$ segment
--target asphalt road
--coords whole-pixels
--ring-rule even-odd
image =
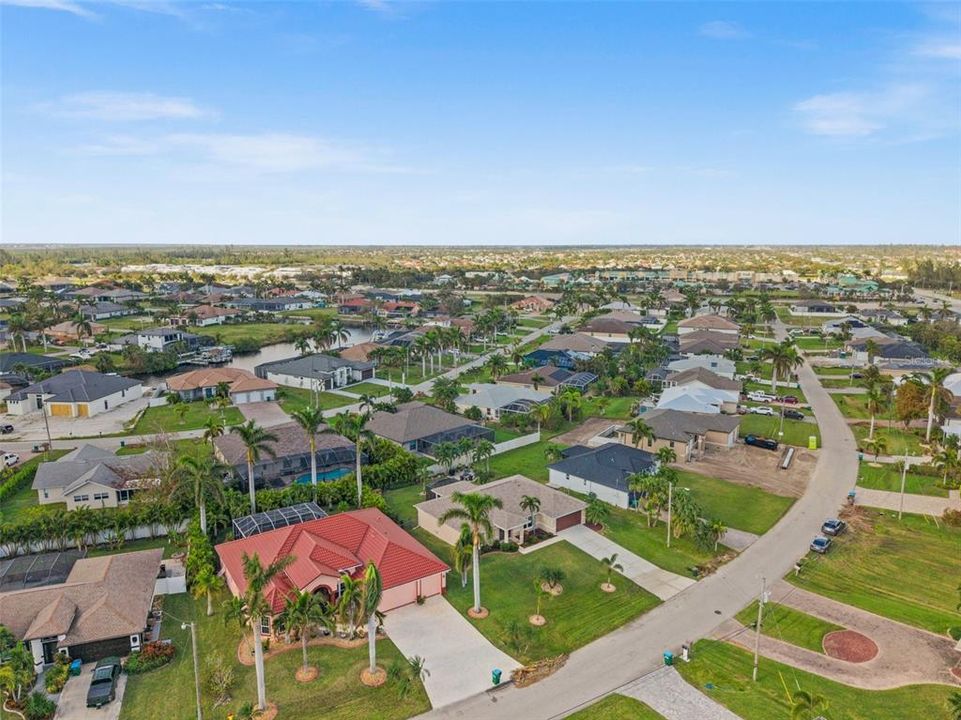
[[[560,718],[660,666],[664,649],[678,651],[682,643],[708,636],[725,620],[731,618],[759,594],[762,576],[774,582],[792,569],[796,560],[805,555],[809,544],[825,518],[834,516],[857,480],[857,453],[854,439],[840,411],[806,364],[798,370],[800,384],[819,421],[824,444],[806,492],[772,529],[731,562],[637,620],[574,652],[565,667],[550,677],[522,690],[511,686],[493,693],[485,693],[421,716],[425,718],[463,718],[473,720],[522,717],[528,720]]]

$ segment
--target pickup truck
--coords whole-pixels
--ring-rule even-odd
[[[777,399],[774,395],[767,393],[759,391],[750,391],[747,395],[748,400],[759,402],[771,402]]]
[[[770,450],[777,450],[778,446],[778,442],[772,439],[750,434],[744,437],[745,444]]]
[[[98,708],[115,700],[118,679],[121,672],[121,660],[116,657],[107,657],[99,661],[93,671],[93,675],[86,699],[86,707]]]

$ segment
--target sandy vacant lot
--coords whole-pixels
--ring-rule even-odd
[[[815,465],[817,452],[797,448],[790,469],[781,471],[778,467],[784,450],[768,451],[739,443],[729,451],[710,447],[704,456],[691,463],[678,463],[677,468],[745,485],[755,486],[776,494],[797,497],[801,496],[809,481]]]

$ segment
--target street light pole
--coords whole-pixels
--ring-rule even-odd
[[[668,507],[667,530],[667,547],[670,548],[671,540],[672,511],[673,482],[668,481],[669,494],[668,499]]]
[[[900,491],[899,504],[898,519],[901,520],[903,511],[905,495],[906,475],[908,467],[908,459],[907,452],[906,450],[904,458],[901,476]]]
[[[194,672],[196,699],[196,706],[197,720],[203,720],[201,701],[199,662],[195,622],[184,623],[182,625],[182,629],[189,628],[191,636],[192,651]]]
[[[756,631],[753,662],[752,681],[757,681],[759,657],[759,650],[762,620],[763,607],[765,603],[766,587],[766,578],[762,576],[761,592],[758,601],[758,611],[756,625]]]

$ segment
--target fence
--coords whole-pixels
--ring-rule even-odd
[[[494,449],[493,454],[496,455],[539,442],[541,438],[540,430],[529,434],[494,444]]]

